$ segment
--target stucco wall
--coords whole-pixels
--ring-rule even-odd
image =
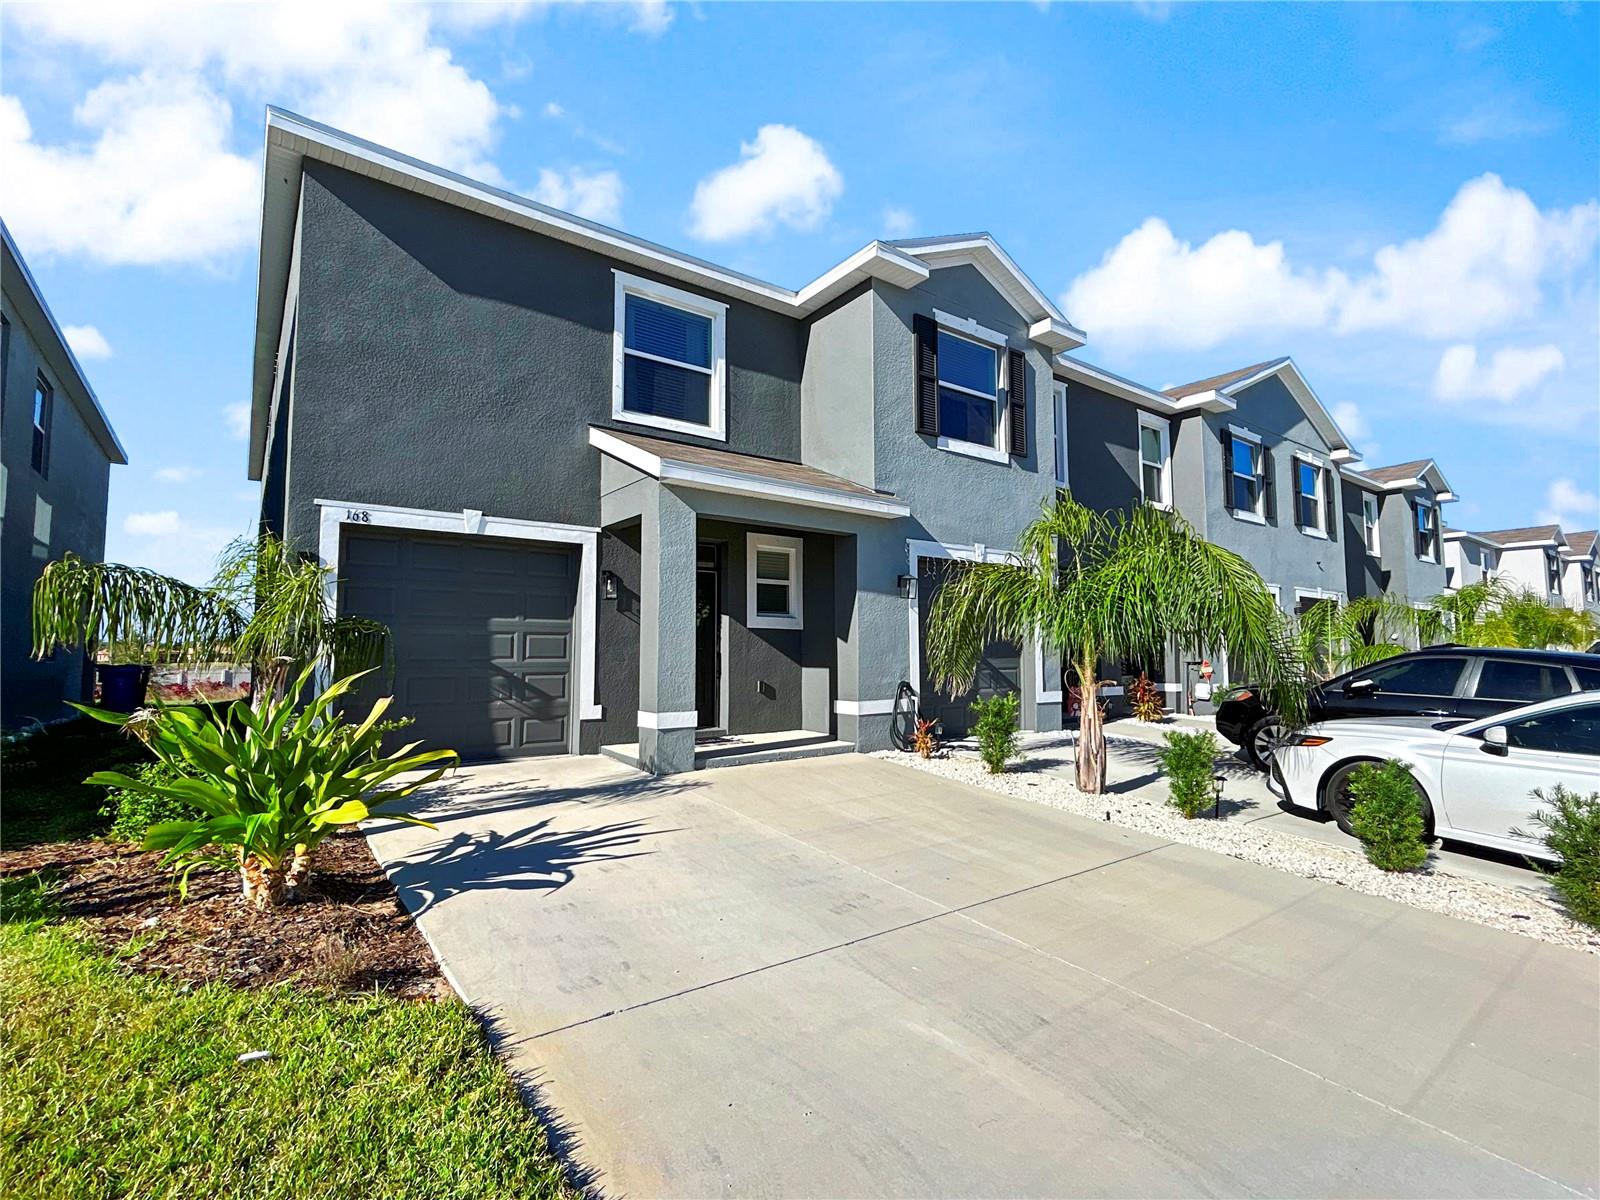
[[[63,701],[84,700],[91,685],[82,652],[60,651],[41,663],[31,659],[31,590],[43,565],[69,551],[92,561],[103,558],[110,463],[70,396],[70,385],[44,363],[39,339],[53,335],[30,327],[7,293],[2,307],[10,326],[0,437],[0,458],[6,473],[4,509],[0,525],[0,590],[0,724],[8,727],[72,715]],[[35,379],[41,370],[54,390],[48,475],[42,477],[32,469],[32,410]],[[49,542],[34,541],[37,498],[51,506]]]
[[[597,453],[587,442],[590,423],[697,443],[699,439],[611,421],[614,267],[649,277],[650,272],[329,166],[307,162],[304,186],[287,532],[309,544],[315,537],[314,499],[326,497],[440,510],[478,509],[494,515],[586,525],[597,523]],[[794,461],[800,454],[800,380],[807,334],[800,321],[702,290],[702,294],[727,302],[728,439],[726,449]]]
[[[1393,595],[1420,602],[1443,591],[1446,583],[1446,566],[1443,552],[1442,531],[1446,521],[1432,489],[1424,487],[1407,493],[1393,492],[1383,496],[1380,523],[1380,545],[1383,569],[1389,574],[1388,590]],[[1436,505],[1441,532],[1439,561],[1429,562],[1417,556],[1412,499],[1418,495]]]
[[[1138,436],[1139,408],[1084,383],[1068,380],[1066,395],[1068,458],[1068,486],[1076,501],[1101,511],[1137,506],[1141,499]]]

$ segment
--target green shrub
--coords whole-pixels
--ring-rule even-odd
[[[1020,697],[1015,693],[1004,693],[973,701],[972,708],[976,716],[974,732],[979,744],[979,755],[989,773],[1001,773],[1009,760],[1016,757],[1019,732]]]
[[[1349,789],[1352,801],[1351,828],[1362,843],[1369,863],[1385,871],[1410,871],[1422,866],[1428,858],[1428,849],[1423,840],[1425,830],[1421,794],[1408,768],[1396,759],[1380,763],[1363,764],[1351,775]]]
[[[164,791],[142,790],[114,787],[107,794],[107,803],[101,810],[101,815],[112,819],[106,836],[109,840],[141,843],[150,827],[165,821],[192,820],[204,815],[200,808]],[[132,774],[148,789],[171,783],[181,777],[176,769],[164,762],[152,761],[139,766]]]
[[[1215,735],[1207,731],[1190,733],[1175,731],[1165,734],[1164,747],[1157,753],[1160,763],[1168,778],[1170,804],[1186,818],[1193,819],[1212,803],[1216,759],[1219,749]]]
[[[1600,928],[1600,792],[1580,795],[1558,784],[1547,794],[1538,788],[1530,794],[1543,805],[1531,818],[1546,831],[1541,836],[1547,847],[1561,856],[1559,866],[1550,874],[1553,885],[1575,920]]]

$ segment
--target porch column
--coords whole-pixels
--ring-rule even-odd
[[[640,569],[640,609],[639,762],[649,772],[663,774],[693,770],[697,719],[695,685],[695,610],[696,514],[680,497],[653,480],[641,496]]]
[[[905,531],[898,523],[882,531],[875,529],[835,539],[837,669],[836,736],[865,753],[890,747],[896,692],[902,679],[920,687],[915,664],[908,664],[910,604],[898,594],[898,576],[905,571],[906,552]]]

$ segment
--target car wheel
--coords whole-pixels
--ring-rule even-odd
[[[1369,764],[1370,760],[1363,760],[1342,765],[1330,775],[1324,788],[1322,803],[1324,811],[1332,818],[1343,833],[1352,837],[1356,836],[1351,825],[1353,802],[1349,789],[1350,779],[1359,768]],[[1424,824],[1424,839],[1430,842],[1434,840],[1435,819],[1431,803],[1421,788],[1417,787]]]
[[[1251,726],[1244,740],[1244,749],[1252,765],[1262,772],[1269,770],[1273,754],[1284,732],[1282,719],[1275,715],[1267,715]]]

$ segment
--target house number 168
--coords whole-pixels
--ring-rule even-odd
[[[346,520],[351,522],[364,523],[370,523],[371,520],[370,511],[364,510],[346,509]]]

